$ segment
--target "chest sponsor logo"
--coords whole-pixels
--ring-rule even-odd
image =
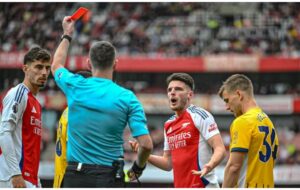
[[[31,116],[30,121],[30,125],[33,126],[33,133],[37,135],[41,136],[42,129],[41,128],[42,124],[41,120],[38,119],[33,116]]]
[[[187,142],[186,141],[192,137],[191,132],[181,132],[183,133],[176,134],[168,137],[168,141],[169,147],[171,150],[185,147],[187,146]]]
[[[31,116],[30,119],[30,125],[34,126],[38,126],[41,127],[42,125],[42,124],[41,120],[38,119],[33,116]]]

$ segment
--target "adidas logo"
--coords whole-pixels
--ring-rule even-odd
[[[172,132],[172,127],[170,127],[167,131],[166,133],[168,134]]]
[[[37,113],[37,112],[34,106],[33,107],[31,111],[33,113]]]

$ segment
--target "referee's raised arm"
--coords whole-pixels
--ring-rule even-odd
[[[72,20],[70,16],[65,16],[62,23],[63,29],[63,34],[61,38],[61,41],[58,47],[55,52],[53,59],[53,62],[51,68],[52,75],[54,76],[55,72],[58,68],[64,67],[66,61],[69,48],[72,38],[72,34],[74,30],[74,25],[75,21]]]

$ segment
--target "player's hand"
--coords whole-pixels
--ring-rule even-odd
[[[135,141],[129,140],[129,143],[131,147],[132,151],[137,152],[139,147],[139,145],[137,141]]]
[[[22,176],[23,175],[14,175],[16,176],[12,176],[11,180],[13,188],[26,188],[26,185],[24,180]]]
[[[205,164],[207,165],[204,165],[203,169],[201,171],[193,170],[191,171],[193,175],[200,175],[198,176],[202,177],[209,173],[212,169],[211,165],[209,164]]]
[[[71,19],[71,16],[65,16],[62,23],[64,34],[69,35],[71,36],[74,30],[74,27],[75,21]]]

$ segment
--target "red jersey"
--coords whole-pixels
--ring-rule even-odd
[[[198,187],[204,187],[210,183],[213,184],[218,184],[217,178],[213,170],[204,177],[200,178],[200,177],[191,173],[192,170],[201,170],[206,163],[208,163],[212,155],[212,149],[207,142],[208,139],[219,133],[217,125],[212,115],[207,111],[201,108],[191,105],[179,117],[173,116],[166,122],[164,127],[165,139],[165,146],[164,150],[169,150],[171,151],[174,179],[174,186],[179,188]]]
[[[38,173],[40,157],[40,149],[42,124],[41,119],[41,107],[38,101],[25,85],[22,83],[9,90],[3,101],[2,119],[1,120],[0,133],[7,131],[11,132],[12,135],[13,145],[15,149],[16,158],[19,165],[18,167],[21,172],[24,179],[25,180],[35,185],[38,185]],[[0,149],[0,181],[8,181],[18,168],[17,169],[13,166],[8,164],[10,163]],[[4,122],[12,122],[14,125],[5,125]]]

